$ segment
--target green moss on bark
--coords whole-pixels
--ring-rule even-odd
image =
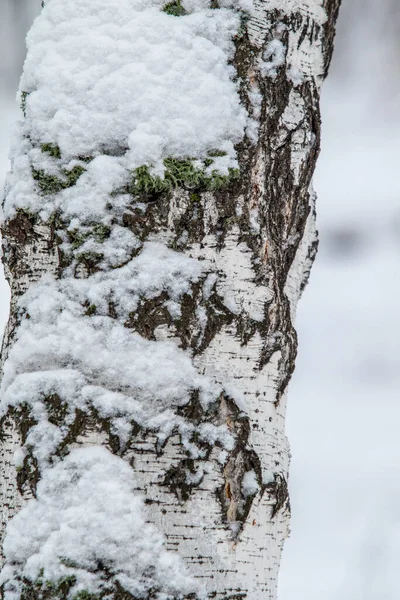
[[[61,157],[61,152],[59,147],[55,145],[53,145],[49,143],[41,144],[41,148],[42,152],[46,153],[53,157],[53,158],[60,159]]]
[[[20,106],[24,116],[26,119],[26,108],[27,98],[29,94],[28,92],[24,91],[22,91],[21,94]]]
[[[130,192],[135,195],[146,194],[159,194],[169,192],[175,189],[180,188],[191,191],[214,191],[225,187],[233,180],[239,178],[240,174],[239,170],[230,168],[228,175],[224,175],[217,171],[209,169],[213,162],[212,158],[205,159],[202,166],[198,166],[194,160],[189,158],[187,159],[165,158],[164,161],[165,170],[163,178],[157,175],[152,174],[149,167],[145,165],[137,168],[133,173],[133,178]],[[215,153],[211,156],[221,156],[221,153]]]
[[[32,168],[32,175],[34,179],[38,184],[40,190],[44,195],[55,194],[76,184],[78,179],[86,171],[81,165],[76,165],[70,170],[62,169],[62,176],[65,178],[60,178],[54,175],[49,174],[39,168],[39,170]]]
[[[164,6],[162,10],[166,13],[172,16],[177,16],[177,17],[186,15],[187,13],[181,3],[181,0],[175,0],[173,1],[168,3]]]

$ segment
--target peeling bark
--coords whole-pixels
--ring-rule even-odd
[[[139,490],[145,497],[148,519],[165,535],[167,548],[180,554],[196,579],[200,581],[210,598],[259,600],[276,598],[277,578],[283,543],[288,534],[290,507],[287,485],[290,453],[285,431],[286,392],[295,365],[297,339],[294,322],[297,303],[306,284],[317,248],[312,177],[319,151],[320,139],[319,91],[330,62],[339,0],[325,0],[323,8],[318,0],[255,0],[255,14],[248,20],[237,42],[234,63],[238,73],[242,102],[258,122],[257,142],[244,141],[238,149],[241,178],[216,191],[178,189],[168,193],[142,193],[140,199],[144,209],[138,211],[132,199],[132,208],[123,214],[121,223],[142,241],[160,242],[209,266],[207,271],[178,302],[179,316],[172,318],[167,291],[155,297],[141,299],[135,311],[123,323],[127,329],[150,341],[169,340],[190,354],[197,369],[225,390],[207,410],[196,395],[177,412],[190,425],[226,426],[235,441],[229,450],[193,435],[189,441],[199,449],[198,456],[190,456],[179,431],[174,430],[162,445],[154,432],[133,422],[128,443],[122,445],[107,419],[94,410],[77,412],[56,452],[61,458],[77,446],[103,445],[130,463],[136,474]],[[11,312],[2,349],[3,365],[16,338],[22,316],[17,305],[18,298],[47,272],[62,280],[71,261],[60,249],[57,221],[43,223],[39,217],[22,211],[3,225],[3,260],[12,292]],[[41,474],[37,461],[28,452],[18,473],[12,455],[20,447],[35,422],[27,408],[18,411],[10,408],[3,420],[0,442],[0,472],[1,540],[11,517],[32,497]],[[273,39],[283,43],[285,59],[272,76],[262,75],[263,54]],[[55,394],[45,399],[50,423],[64,423],[63,400]],[[85,279],[98,270],[99,257],[86,255],[78,263],[74,277]],[[246,473],[253,473],[258,486],[247,494],[243,484]],[[123,319],[111,300],[105,317],[111,320]],[[88,302],[81,308],[87,318],[97,315],[97,307]],[[32,586],[30,599],[39,597]]]

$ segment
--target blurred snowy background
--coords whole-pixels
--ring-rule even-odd
[[[292,535],[285,547],[280,580],[279,600],[400,600],[400,414],[400,313],[399,309],[400,271],[400,0],[343,0],[334,57],[329,78],[324,87],[322,104],[323,128],[322,152],[315,177],[315,187],[319,195],[318,220],[321,241],[319,254],[298,312],[299,354],[295,376],[290,390],[287,428],[293,455],[290,483],[292,507]],[[12,123],[20,116],[15,96],[24,55],[24,35],[40,6],[40,0],[0,0],[0,187],[8,167],[7,156]],[[0,328],[7,318],[8,288],[0,277]]]

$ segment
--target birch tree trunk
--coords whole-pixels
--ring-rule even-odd
[[[132,158],[150,133],[138,133],[122,114],[125,86],[112,98],[113,80],[101,70],[111,56],[130,52],[124,17],[133,9],[144,20],[149,10],[137,0],[102,0],[95,9],[87,2],[48,0],[28,39],[28,56],[21,85],[23,115],[4,206],[3,260],[12,292],[11,311],[3,342],[0,457],[1,487],[2,593],[4,598],[172,598],[275,599],[280,558],[290,519],[288,489],[289,447],[285,432],[286,394],[298,349],[294,321],[297,302],[307,281],[317,247],[312,179],[320,143],[319,91],[331,58],[335,24],[340,0],[256,0],[252,2],[152,2],[155,27],[165,27],[165,40],[189,26],[201,39],[201,57],[222,48],[227,56],[227,82],[238,96],[237,120],[246,112],[246,133],[229,135],[189,146],[186,153],[163,141],[161,156]],[[107,128],[110,144],[103,140],[101,93],[111,98],[105,112],[121,130]],[[163,56],[162,75],[195,50],[182,42],[182,55]],[[80,117],[98,128],[98,142],[89,143],[79,127]],[[223,46],[218,37],[228,21],[231,41]],[[201,117],[200,139],[212,116],[212,112]],[[147,103],[159,92],[149,82]],[[129,71],[126,86],[139,81]],[[185,70],[172,86],[190,77]],[[190,136],[188,120],[180,136]],[[136,132],[127,142],[123,129]],[[214,111],[224,99],[216,93]],[[159,28],[151,44],[159,43]]]

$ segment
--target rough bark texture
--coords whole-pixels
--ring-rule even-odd
[[[121,447],[106,421],[95,414],[78,413],[60,453],[79,445],[103,444],[134,466],[139,488],[145,495],[149,521],[165,534],[167,547],[181,555],[195,577],[204,583],[210,597],[220,598],[275,599],[282,546],[288,534],[290,508],[287,485],[290,453],[285,431],[286,392],[294,367],[298,345],[294,323],[297,302],[307,281],[317,247],[312,177],[320,146],[319,90],[330,61],[339,0],[325,0],[326,21],[322,21],[319,3],[312,0],[298,2],[255,0],[256,15],[249,19],[236,43],[235,67],[242,82],[241,96],[250,113],[259,112],[259,141],[254,145],[244,142],[238,150],[242,176],[220,191],[182,190],[145,196],[146,213],[126,212],[122,223],[143,240],[159,241],[191,257],[212,263],[218,276],[206,292],[199,282],[181,300],[181,318],[173,320],[164,306],[169,294],[143,301],[124,325],[149,340],[170,339],[182,349],[190,349],[197,369],[228,389],[231,384],[244,395],[247,407],[244,413],[227,391],[222,394],[213,412],[206,415],[194,393],[192,401],[180,409],[183,416],[191,423],[227,424],[236,441],[221,462],[221,447],[204,444],[203,458],[194,460],[189,457],[178,433],[173,433],[161,449],[153,432],[137,428],[126,447]],[[56,226],[22,212],[3,224],[4,264],[12,292],[11,315],[3,341],[2,360],[4,364],[18,329],[17,299],[46,272],[62,278],[65,258],[58,248]],[[13,464],[13,453],[23,443],[33,422],[27,410],[10,410],[1,425],[0,452],[0,475],[1,538],[10,518],[34,493],[40,473],[36,462],[27,457],[18,473]],[[264,51],[272,39],[280,39],[287,49],[285,63],[278,67],[276,77],[262,76],[259,66]],[[254,471],[260,488],[255,494],[245,496],[242,485],[245,472]],[[306,77],[296,86],[287,74],[290,64],[301,64]],[[96,269],[96,263],[82,261],[76,276],[86,277]],[[252,92],[262,93],[261,105],[252,104]],[[57,414],[57,397],[46,400]],[[110,305],[108,318],[119,318]],[[187,479],[187,473],[199,474],[203,475]]]

